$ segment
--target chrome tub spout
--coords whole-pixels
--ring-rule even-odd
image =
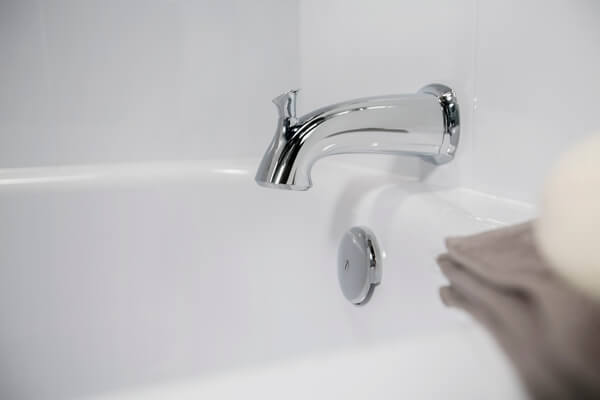
[[[335,104],[321,108],[300,117],[296,117],[296,103],[297,89],[287,92],[273,99],[279,113],[277,131],[259,166],[255,180],[260,185],[274,188],[298,190],[308,190],[312,185],[310,173],[313,165],[318,159],[329,155],[349,153],[374,153],[414,155],[436,164],[441,164],[452,160],[458,145],[460,132],[459,109],[456,97],[452,89],[440,84],[430,84],[414,94],[384,96],[363,98]]]

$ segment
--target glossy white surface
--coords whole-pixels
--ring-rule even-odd
[[[515,383],[513,375],[497,352],[486,333],[477,329],[466,327],[435,334],[426,334],[404,340],[341,353],[315,355],[297,360],[276,363],[256,369],[246,369],[199,380],[174,381],[143,388],[90,397],[95,400],[213,399],[230,400],[243,398],[280,399],[354,399],[359,400],[367,398],[388,399],[482,399],[513,400],[526,399],[524,392]],[[474,379],[466,383],[468,375]]]
[[[436,79],[456,89],[461,109],[461,141],[455,162],[432,171],[415,161],[369,156],[353,156],[349,162],[376,166],[405,175],[421,177],[433,183],[455,184],[498,195],[530,202],[536,201],[542,180],[561,152],[583,137],[600,131],[596,98],[600,88],[597,72],[600,68],[600,2],[593,0],[482,1],[478,0],[438,1],[381,0],[365,2],[358,0],[300,0],[300,53],[302,84],[305,90],[300,94],[308,108],[359,95],[410,91]]]
[[[464,317],[441,306],[436,290],[444,282],[433,262],[446,235],[472,232],[531,217],[531,207],[464,189],[439,189],[432,184],[460,186],[529,201],[535,198],[543,176],[565,146],[600,128],[597,111],[600,30],[598,1],[369,1],[314,0],[284,1],[74,1],[13,0],[0,3],[0,167],[171,159],[173,163],[0,170],[0,398],[55,398],[85,395],[132,398],[238,398],[251,395],[267,398],[365,398],[367,393],[383,398],[508,399],[521,393],[506,363],[489,338]],[[261,154],[272,136],[276,113],[269,99],[284,90],[301,85],[300,111],[352,97],[413,91],[436,79],[456,88],[463,117],[462,141],[455,162],[433,171],[414,159],[366,156],[339,157],[351,164],[379,166],[397,176],[323,160],[314,167],[314,188],[304,194],[261,189],[252,182],[256,162],[187,162],[181,160]],[[336,245],[347,227],[364,223],[377,234],[387,254],[382,283],[368,306],[355,309],[340,295],[335,274]],[[422,179],[405,181],[399,175]]]
[[[89,0],[83,1],[5,0],[0,2],[0,167],[11,167],[152,160],[177,160],[259,155],[272,137],[274,112],[270,99],[282,90],[299,85],[297,41],[297,5],[295,0],[265,0],[254,2],[239,0]]]
[[[210,393],[209,398],[234,398],[239,389],[251,397],[282,398],[308,393],[319,394],[365,393],[372,378],[380,398],[413,394],[412,398],[438,398],[443,389],[446,399],[513,399],[520,390],[508,365],[491,341],[461,314],[443,307],[436,291],[444,282],[433,259],[443,248],[443,236],[466,233],[530,218],[534,210],[529,206],[488,196],[464,189],[445,190],[372,170],[351,167],[334,159],[320,161],[314,168],[314,188],[307,192],[276,191],[257,187],[252,178],[258,160],[17,170],[5,170],[0,172],[0,381],[0,398],[66,398],[95,395],[140,397],[138,390],[158,398],[185,398],[190,393]],[[351,306],[339,291],[336,274],[336,248],[343,233],[352,225],[366,225],[376,233],[385,254],[383,281],[366,307]],[[364,368],[365,380],[360,382],[355,368]]]
[[[299,104],[300,113],[331,102],[384,93],[409,93],[434,80],[455,87],[460,101],[463,127],[456,161],[435,171],[415,160],[378,156],[353,156],[350,161],[438,183],[461,186],[531,202],[537,198],[542,179],[561,151],[582,137],[600,130],[595,97],[600,89],[596,71],[600,70],[600,24],[596,23],[600,5],[596,0],[503,1],[315,0],[267,0],[256,2],[237,0],[61,1],[27,0],[0,1],[0,167],[218,158],[261,155],[273,134],[276,114],[269,99],[290,88],[302,87]]]
[[[431,181],[457,184],[460,180],[463,164],[466,160],[471,136],[471,100],[473,96],[473,52],[475,0],[435,1],[380,0],[367,2],[359,0],[300,0],[300,53],[302,90],[299,94],[300,113],[326,104],[368,95],[411,93],[430,83],[441,82],[456,90],[461,112],[461,140],[458,157],[451,163],[434,170],[416,159],[375,155],[355,155],[348,157],[352,162],[384,169],[407,176],[429,177]]]
[[[528,201],[537,201],[543,180],[560,155],[576,142],[591,134],[600,133],[600,120],[598,116],[598,104],[600,60],[600,2],[593,0],[565,1],[561,0],[509,1],[480,1],[478,9],[476,57],[476,106],[474,126],[471,178],[463,183],[483,191]]]

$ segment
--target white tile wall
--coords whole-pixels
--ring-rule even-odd
[[[270,99],[285,89],[301,86],[300,113],[334,101],[369,95],[415,91],[424,84],[438,80],[455,87],[461,103],[463,125],[462,140],[456,161],[435,171],[416,160],[393,157],[354,156],[353,160],[439,183],[470,186],[483,191],[529,201],[534,200],[544,175],[562,150],[580,137],[600,131],[596,95],[600,90],[600,3],[596,0],[419,0],[263,0],[252,2],[241,0],[88,0],[4,0],[0,4],[0,167],[100,162],[259,156],[271,137],[276,115]]]
[[[298,85],[297,4],[295,0],[263,0],[256,2],[240,0],[85,0],[4,0],[0,5],[0,167],[117,161],[211,158],[258,154],[269,140],[274,122],[270,98],[283,88]]]

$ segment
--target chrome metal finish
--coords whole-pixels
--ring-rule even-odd
[[[298,90],[292,90],[277,97],[273,100],[279,111],[277,131],[259,166],[255,179],[259,185],[282,189],[307,190],[312,186],[310,172],[316,160],[329,155],[348,153],[382,153],[415,155],[436,164],[445,163],[453,159],[459,140],[460,126],[459,109],[456,97],[451,88],[440,84],[430,84],[415,94],[372,97],[353,100],[324,107],[300,117],[296,117],[296,99]]]
[[[375,237],[371,231],[363,227],[354,227],[344,235],[340,243],[338,251],[338,277],[341,289],[345,297],[351,302],[356,305],[363,305],[370,299],[373,293],[375,286],[381,282],[382,268],[382,264],[381,255]]]

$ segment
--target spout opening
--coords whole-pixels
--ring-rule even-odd
[[[267,188],[283,190],[301,191],[305,191],[311,188],[311,185],[286,184],[280,183],[275,183],[263,180],[255,179],[255,181],[259,186]]]

